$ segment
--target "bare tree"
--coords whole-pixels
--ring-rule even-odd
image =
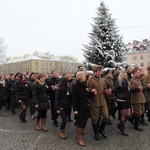
[[[0,38],[0,64],[3,64],[5,62],[6,58],[6,51],[7,45],[6,47],[5,42],[3,38]]]

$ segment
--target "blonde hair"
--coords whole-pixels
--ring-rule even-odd
[[[122,87],[122,83],[124,74],[126,73],[127,75],[127,72],[122,72],[122,70],[119,74],[118,79],[119,86]],[[127,78],[128,84],[130,87],[130,82],[128,80]]]
[[[85,74],[85,72],[83,71],[78,71],[76,75],[76,79],[79,80],[81,80]]]

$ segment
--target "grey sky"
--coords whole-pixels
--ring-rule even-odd
[[[96,10],[99,5],[100,0],[23,0],[0,0],[0,37],[4,37],[5,41],[8,46],[7,53],[8,56],[17,56],[25,54],[30,54],[35,51],[44,52],[49,52],[55,55],[70,55],[74,57],[77,57],[80,61],[84,60],[83,53],[81,50],[83,48],[82,44],[87,44],[89,40],[88,35],[92,28],[90,24],[93,23],[92,17],[96,17]],[[106,5],[109,7],[110,11],[113,15],[112,17],[117,19],[115,24],[119,27],[145,26],[149,26],[149,27],[127,28],[119,28],[120,32],[119,33],[123,36],[123,40],[125,43],[130,42],[135,39],[142,40],[146,38],[150,40],[150,22],[149,16],[150,12],[149,5],[150,7],[150,0],[104,0]]]

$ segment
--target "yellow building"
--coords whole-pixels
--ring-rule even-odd
[[[7,75],[6,74],[21,72],[21,73],[26,72],[30,72],[45,73],[49,73],[53,70],[55,70],[59,73],[74,73],[76,72],[79,65],[81,65],[81,63],[77,62],[67,61],[63,61],[58,59],[42,58],[36,56],[32,56],[25,59],[18,59],[11,61],[8,62],[0,66],[0,70],[1,74]]]

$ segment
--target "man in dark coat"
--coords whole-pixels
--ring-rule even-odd
[[[57,122],[58,114],[56,113],[55,104],[55,89],[56,89],[59,82],[58,75],[56,71],[54,70],[51,71],[51,76],[48,82],[49,91],[51,106],[51,117],[53,118],[51,118],[53,121],[55,127],[58,127],[58,120]]]
[[[14,74],[10,74],[10,79],[7,84],[7,88],[9,93],[11,108],[11,114],[14,115],[16,114],[15,110],[16,106],[16,83],[14,78]]]

